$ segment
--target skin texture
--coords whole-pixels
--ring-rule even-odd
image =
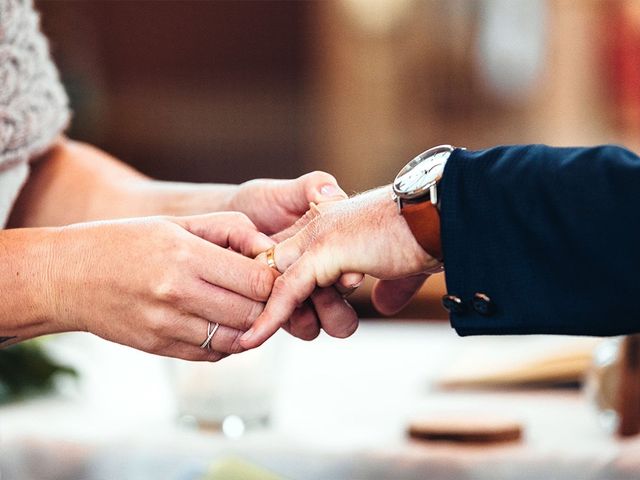
[[[416,241],[404,219],[398,212],[389,187],[382,187],[346,200],[321,204],[314,208],[286,233],[292,235],[277,245],[274,254],[279,271],[284,272],[275,282],[267,306],[249,331],[240,341],[245,348],[256,348],[272,335],[289,317],[292,311],[312,293],[316,287],[326,287],[332,285],[344,272],[357,272],[371,275],[387,282],[378,285],[376,296],[378,306],[389,312],[402,307],[407,302],[430,273],[441,270],[440,263],[425,252]],[[398,290],[403,292],[398,300],[389,300]],[[341,325],[347,332],[355,325]]]
[[[240,185],[230,204],[231,209],[244,212],[255,221],[260,230],[271,235],[274,240],[281,241],[289,237],[296,229],[290,227],[309,209],[310,203],[319,204],[328,201],[346,199],[347,195],[339,188],[334,177],[326,173],[317,171],[305,175],[295,180],[275,180],[259,179],[250,181]],[[352,334],[357,327],[357,314],[349,304],[343,300],[343,295],[354,290],[362,283],[363,274],[345,273],[334,285],[324,288],[318,288],[297,308],[293,312],[291,316],[281,327],[293,335],[304,340],[316,339],[322,329],[330,336],[344,338]]]
[[[381,313],[385,315],[393,315],[401,311],[412,299],[428,278],[430,274],[424,273],[409,276],[404,278],[389,280],[377,280],[372,291],[372,302],[375,308]]]
[[[22,277],[28,284],[26,303],[37,308],[11,331],[22,339],[45,333],[68,331],[88,331],[106,339],[152,353],[194,360],[214,361],[241,350],[237,340],[262,310],[274,282],[273,270],[248,258],[269,247],[273,241],[259,232],[245,214],[230,212],[187,217],[159,217],[78,224],[60,228],[12,230],[4,239],[5,249],[22,242],[27,262],[18,257],[3,273],[2,278]],[[221,323],[212,343],[212,352],[198,347],[206,337],[208,321]],[[41,246],[29,245],[28,238],[38,235]],[[8,318],[8,304],[2,306],[2,318]],[[39,327],[29,330],[21,327]]]
[[[154,353],[198,360],[215,360],[240,349],[237,339],[260,313],[271,289],[275,272],[261,263],[226,249],[230,247],[253,258],[273,243],[258,230],[283,240],[288,234],[279,231],[288,228],[308,210],[309,204],[347,198],[331,175],[317,171],[292,180],[255,179],[240,185],[196,184],[156,181],[143,175],[109,155],[89,145],[63,138],[33,166],[32,173],[12,212],[8,230],[0,231],[0,271],[2,290],[23,293],[0,300],[0,337],[8,337],[1,346],[44,334],[72,330],[87,330],[108,339]],[[347,276],[335,286],[317,292],[292,313],[284,327],[293,334],[308,340],[318,335],[322,319],[332,317],[351,320],[356,314],[343,302],[339,291],[359,282],[361,275]],[[212,341],[217,353],[209,354],[197,348],[206,337],[207,320],[222,323]],[[233,210],[245,215],[192,217],[185,216]],[[333,330],[327,321],[330,335],[344,336],[342,328]],[[55,286],[55,295],[44,295]],[[163,218],[147,218],[158,214]],[[85,224],[97,220],[110,220]]]

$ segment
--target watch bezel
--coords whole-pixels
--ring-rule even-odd
[[[405,200],[411,200],[428,196],[430,189],[442,178],[443,168],[436,178],[417,187],[408,191],[400,190],[399,185],[402,177],[413,169],[427,161],[432,157],[441,153],[447,153],[451,154],[456,148],[450,145],[440,145],[431,148],[423,152],[415,157],[402,168],[397,174],[392,186],[394,194],[399,198]],[[448,159],[448,155],[447,157],[438,162],[434,162],[434,164],[429,166],[429,172],[435,168],[439,167],[445,164]]]

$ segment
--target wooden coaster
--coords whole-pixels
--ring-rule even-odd
[[[523,428],[522,424],[515,420],[496,417],[488,417],[457,415],[448,415],[418,419],[411,422],[408,429],[409,436],[416,439],[431,441],[446,441],[466,443],[492,443],[516,441],[522,439]]]

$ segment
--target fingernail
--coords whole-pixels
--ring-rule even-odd
[[[333,184],[325,184],[319,190],[321,195],[327,197],[334,197],[338,196],[342,197],[346,197],[346,194],[337,186]]]
[[[351,288],[355,289],[359,287],[364,283],[364,279],[351,285],[350,288]]]
[[[260,232],[259,236],[260,236],[265,243],[265,244],[269,244],[271,246],[276,244],[276,242],[267,235],[261,232]]]
[[[251,328],[243,334],[240,338],[241,341],[247,341],[252,337],[254,332],[253,328]]]

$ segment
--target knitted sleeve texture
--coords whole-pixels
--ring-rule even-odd
[[[47,40],[40,31],[39,16],[33,7],[32,0],[0,0],[0,228],[4,226],[14,203],[29,174],[29,162],[48,149],[68,124],[70,116],[67,97],[50,54]]]

